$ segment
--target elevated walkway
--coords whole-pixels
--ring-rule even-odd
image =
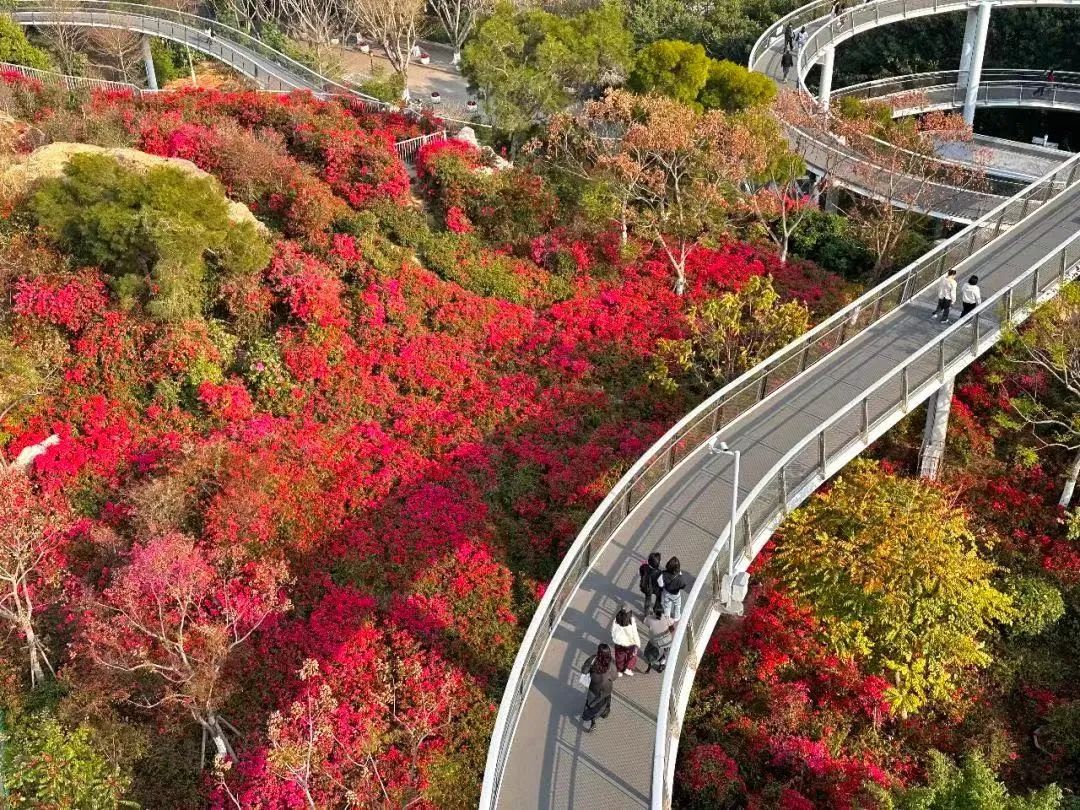
[[[679,422],[631,467],[590,518],[561,563],[529,627],[510,676],[491,741],[480,806],[520,810],[581,807],[666,809],[669,805],[679,735],[698,660],[725,605],[724,579],[747,568],[783,517],[850,460],[996,342],[1006,324],[1019,322],[1077,273],[1080,256],[1080,157],[1075,157],[1010,199],[954,187],[940,189],[932,213],[972,224],[793,343],[719,391]],[[682,558],[684,570],[696,574],[664,676],[645,675],[617,680],[611,716],[585,735],[579,720],[585,694],[576,684],[576,671],[599,642],[609,640],[613,613],[625,603],[639,610],[636,567],[653,550]],[[797,67],[800,86],[816,58],[853,32],[915,16],[968,9],[966,4],[917,0],[876,0],[857,8],[859,23],[846,22],[847,33],[832,30],[836,20],[819,20],[832,3],[813,3],[788,18],[806,22],[812,35]],[[823,166],[873,195],[883,192],[865,186],[876,170],[858,151],[819,132],[793,130],[789,138],[811,165]],[[987,300],[973,314],[948,328],[931,321],[934,282],[948,269],[977,274]],[[783,21],[760,39],[750,66],[776,74]],[[709,451],[710,439],[722,440],[742,453],[738,513],[731,515],[733,462]]]

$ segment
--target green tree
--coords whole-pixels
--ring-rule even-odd
[[[1063,793],[1055,784],[1024,797],[1010,795],[1008,790],[981,756],[976,753],[966,755],[959,767],[941,752],[931,751],[927,771],[928,782],[926,786],[897,790],[892,797],[883,797],[882,807],[891,810],[1057,810],[1062,807]]]
[[[702,45],[676,40],[659,40],[643,48],[637,55],[634,69],[629,80],[630,89],[643,93],[659,93],[686,104],[694,104],[709,75],[710,61]]]
[[[462,70],[472,86],[483,92],[486,111],[515,149],[524,134],[556,112],[564,109],[573,101],[594,93],[598,87],[622,84],[632,63],[632,39],[625,27],[621,7],[611,1],[571,17],[562,17],[537,9],[517,12],[509,2],[502,2],[478,29],[463,51]]]
[[[783,582],[798,596],[810,603],[822,620],[828,639],[839,654],[864,656],[870,667],[894,680],[886,695],[894,711],[904,715],[932,702],[948,701],[963,670],[991,663],[985,644],[995,622],[1010,622],[1015,614],[1009,597],[993,585],[994,565],[981,557],[964,513],[954,507],[947,493],[920,480],[889,475],[875,463],[860,460],[849,466],[830,489],[793,514],[785,524],[772,562]]]
[[[754,107],[768,105],[776,96],[776,84],[764,74],[751,71],[741,65],[725,60],[711,60],[707,80],[698,98],[699,102],[707,109],[722,109],[729,112],[737,112]]]
[[[1004,343],[1005,355],[1009,361],[1037,373],[1030,375],[1014,375],[1017,394],[1011,398],[1012,414],[999,415],[999,419],[1006,427],[1015,428],[1029,425],[1043,446],[1061,448],[1073,454],[1059,501],[1064,508],[1070,506],[1080,472],[1080,285],[1073,283],[1065,286],[1057,297],[1040,307],[1025,324],[1024,328],[1008,335]]]
[[[674,390],[681,381],[702,393],[711,392],[770,355],[806,330],[809,323],[809,313],[801,302],[782,302],[768,277],[754,276],[740,289],[691,307],[687,313],[688,335],[685,339],[661,339],[658,343],[654,367],[649,377],[667,389]]]
[[[129,169],[106,155],[80,154],[72,156],[62,177],[46,180],[28,203],[39,227],[79,262],[99,266],[112,275],[117,292],[132,300],[147,298],[149,314],[168,321],[200,316],[207,305],[216,275],[249,274],[264,267],[269,258],[269,244],[250,221],[236,222],[229,218],[229,206],[218,183],[210,178],[192,176],[173,166],[157,166],[145,171]]]
[[[34,714],[23,719],[9,732],[3,733],[3,783],[7,793],[5,806],[15,810],[19,808],[76,808],[80,810],[113,810],[121,806],[136,806],[122,799],[131,782],[118,767],[109,763],[100,753],[100,745],[92,731],[83,725],[73,730],[65,729],[53,716]]]
[[[12,63],[38,69],[50,69],[50,60],[48,54],[44,51],[32,45],[27,39],[23,28],[11,18],[0,11],[0,62]]]

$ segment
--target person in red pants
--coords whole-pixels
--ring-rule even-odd
[[[626,675],[633,676],[633,670],[640,645],[640,639],[635,621],[630,610],[624,607],[617,612],[612,629],[612,636],[616,669],[619,677]]]

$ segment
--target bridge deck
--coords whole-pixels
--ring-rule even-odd
[[[656,673],[617,680],[611,716],[591,734],[584,734],[579,720],[585,694],[575,683],[577,670],[599,641],[609,641],[614,612],[625,602],[641,610],[636,584],[636,566],[653,550],[679,555],[687,572],[695,573],[728,523],[731,487],[729,458],[698,451],[636,508],[591,569],[573,598],[545,654],[522,711],[502,783],[498,806],[511,810],[538,808],[646,808],[649,802],[660,678]],[[756,406],[723,431],[722,437],[743,453],[740,489],[745,496],[789,448],[891,368],[923,346],[940,326],[928,319],[934,304],[934,291],[929,288]],[[960,279],[977,272],[986,298],[1080,229],[1080,188],[1075,187],[969,259],[959,270]],[[876,414],[871,403],[871,419],[885,411],[884,398]]]

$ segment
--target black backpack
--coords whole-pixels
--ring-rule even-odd
[[[658,571],[649,566],[648,562],[640,564],[639,571],[639,589],[644,595],[656,592],[656,579],[659,573]]]

